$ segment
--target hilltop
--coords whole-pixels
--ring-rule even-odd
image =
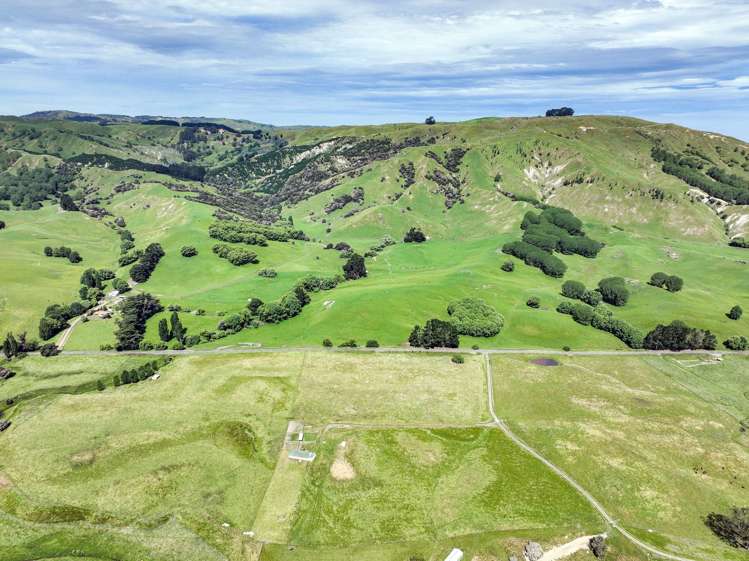
[[[716,335],[718,342],[747,333],[745,325],[725,316],[734,305],[749,306],[743,285],[748,270],[744,237],[749,233],[749,146],[734,138],[630,118],[604,116],[486,119],[451,123],[285,129],[272,127],[238,128],[236,121],[150,119],[91,123],[80,115],[55,112],[35,115],[49,120],[8,118],[0,121],[0,182],[4,190],[2,259],[15,264],[2,278],[6,290],[0,328],[34,334],[48,304],[68,304],[78,298],[81,274],[86,268],[106,269],[125,282],[139,250],[158,242],[166,254],[132,293],[151,293],[165,307],[178,308],[193,343],[207,346],[243,342],[283,345],[375,340],[386,345],[404,345],[413,327],[433,318],[449,320],[448,305],[466,298],[483,300],[502,317],[499,333],[463,336],[460,344],[495,347],[624,348],[659,325],[678,320]],[[564,281],[581,281],[589,292],[607,277],[620,277],[630,296],[625,306],[594,302],[599,318],[590,320],[589,310],[558,306],[569,300],[560,294]],[[81,323],[72,333],[65,348],[94,348],[115,343],[112,319]],[[278,303],[302,282],[306,295],[281,312],[264,309],[259,318],[242,316],[249,299]],[[352,282],[334,281],[351,254],[360,254],[368,276]],[[44,246],[69,246],[83,257],[79,264],[43,256]],[[672,292],[648,283],[655,272],[681,278],[683,289]],[[159,344],[157,325],[167,312],[148,318],[145,342]],[[64,192],[80,211],[61,212],[57,205]],[[424,243],[404,243],[404,235],[411,229],[423,234]],[[626,323],[631,335],[623,336],[612,319]],[[182,257],[182,247],[193,247],[196,257]]]

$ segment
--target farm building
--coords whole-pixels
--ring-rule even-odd
[[[445,559],[445,561],[461,561],[463,558],[463,551],[457,548],[454,548],[450,553]]]
[[[316,458],[316,454],[314,452],[302,450],[291,450],[288,454],[288,458],[295,461],[306,462],[312,462]]]

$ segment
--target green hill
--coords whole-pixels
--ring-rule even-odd
[[[586,349],[625,348],[625,343],[612,334],[556,311],[565,280],[582,281],[591,291],[603,277],[621,276],[630,295],[625,306],[597,305],[597,314],[623,321],[640,334],[677,319],[715,334],[719,343],[731,336],[749,334],[746,320],[732,321],[725,314],[734,304],[749,308],[745,287],[748,268],[744,238],[749,238],[749,146],[733,138],[624,117],[492,118],[456,123],[280,129],[215,119],[138,122],[71,120],[71,114],[48,114],[60,120],[0,119],[0,221],[0,258],[5,265],[0,273],[0,331],[35,332],[47,306],[79,300],[79,277],[88,267],[112,269],[124,281],[132,264],[120,266],[120,233],[129,230],[136,250],[158,242],[166,252],[149,278],[132,291],[153,293],[164,307],[177,307],[194,345],[215,346],[245,342],[279,345],[319,344],[325,337],[337,344],[353,338],[361,345],[370,338],[389,346],[405,344],[413,326],[433,318],[448,319],[447,305],[463,298],[481,298],[504,317],[501,333],[487,337],[462,336],[461,346]],[[311,300],[294,316],[277,323],[245,319],[238,329],[226,329],[226,320],[244,312],[249,298],[277,303],[308,275],[329,278],[341,273],[348,252],[328,248],[343,243],[365,258],[367,278],[338,283],[331,290],[306,290]],[[78,324],[65,348],[92,349],[114,342],[112,319]],[[501,250],[507,242],[532,239],[539,259],[561,261],[563,276],[550,276]],[[263,246],[209,236],[210,226],[236,224],[268,240]],[[258,263],[235,266],[212,251],[217,243],[255,253]],[[548,207],[566,209],[580,228],[568,231],[540,215]],[[647,283],[656,271],[683,278],[683,289],[674,293]],[[70,246],[82,255],[80,264],[44,256],[44,247]],[[601,248],[595,257],[578,255],[582,234]],[[148,320],[146,342],[159,343],[157,325],[167,311]],[[403,243],[404,234],[414,226],[427,236],[424,243]],[[63,192],[71,196],[80,212],[63,212],[57,204]],[[529,211],[543,223],[523,231]],[[196,247],[197,257],[182,257],[183,246]],[[512,273],[500,269],[507,260],[515,264]],[[539,299],[538,308],[525,305],[532,296]],[[273,269],[275,276],[258,276],[261,269]],[[548,243],[559,245],[544,252],[536,247]]]

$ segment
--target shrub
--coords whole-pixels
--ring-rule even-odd
[[[277,272],[273,269],[267,268],[265,268],[258,271],[258,276],[266,278],[273,278],[277,277]]]
[[[333,345],[332,341],[328,338],[325,338],[322,342],[322,344],[323,346],[328,348],[333,346]]]
[[[727,515],[716,513],[709,513],[705,519],[705,523],[715,535],[733,547],[741,549],[749,549],[749,508],[745,507],[743,508],[733,508],[731,514]]]
[[[39,351],[40,351],[41,356],[46,357],[56,356],[61,352],[59,348],[53,343],[46,343],[40,347]]]
[[[409,337],[409,344],[414,347],[433,348],[439,347],[450,348],[457,348],[459,345],[459,335],[457,330],[452,323],[436,319],[431,319],[426,322],[425,327],[415,326]]]
[[[586,288],[584,284],[578,281],[568,280],[563,283],[561,292],[563,296],[570,298],[577,299],[582,299],[582,298],[586,291]]]
[[[566,271],[566,265],[560,259],[537,247],[523,241],[507,242],[502,248],[502,252],[512,255],[521,259],[528,265],[540,268],[544,274],[554,277],[562,277]]]
[[[513,272],[514,270],[514,262],[510,261],[506,261],[502,264],[501,269],[506,272]]]
[[[616,306],[623,306],[627,303],[629,296],[629,292],[626,287],[624,279],[620,277],[610,277],[601,280],[598,284],[598,291],[601,294],[603,301]]]
[[[409,243],[421,243],[426,241],[426,237],[423,232],[419,229],[415,227],[411,227],[405,235],[404,238],[404,242]]]
[[[124,280],[119,278],[115,278],[112,282],[112,288],[120,293],[124,293],[129,291],[130,287],[128,283]]]
[[[377,340],[368,340],[365,345],[368,348],[377,348],[380,346]]]
[[[362,256],[355,253],[349,257],[347,261],[343,266],[344,276],[347,280],[354,280],[368,276],[364,260]]]
[[[651,277],[649,283],[653,286],[661,288],[661,287],[665,286],[666,282],[669,277],[666,273],[660,272],[655,272]]]
[[[454,354],[456,355],[452,355],[451,360],[453,363],[458,364],[462,364],[466,361],[462,355]]]
[[[181,255],[188,258],[193,257],[198,255],[198,253],[197,249],[193,246],[183,246],[180,251]]]
[[[224,244],[215,244],[212,249],[216,255],[227,260],[232,264],[236,266],[240,266],[251,263],[258,263],[257,254],[249,250],[238,247],[234,247]]]
[[[536,309],[540,307],[540,301],[538,297],[532,296],[533,297],[529,297],[525,304],[529,307]]]
[[[648,349],[657,350],[667,350],[678,351],[692,349],[701,349],[714,350],[717,345],[716,337],[708,331],[705,331],[695,328],[688,327],[684,322],[676,320],[667,325],[660,324],[653,330],[647,334],[644,340],[644,347]]]
[[[340,344],[339,347],[346,348],[354,348],[358,346],[355,340],[351,339],[346,341],[345,341]]]
[[[566,352],[572,351],[570,347],[565,345],[566,346],[563,346],[562,350]]]
[[[594,307],[598,306],[602,300],[602,295],[598,292],[594,290],[593,291],[589,290],[585,290],[581,299],[582,301],[591,306]]]
[[[603,536],[595,536],[590,539],[589,545],[589,549],[596,559],[604,559],[607,549],[607,545]]]
[[[503,316],[483,300],[474,298],[466,298],[449,304],[447,311],[450,316],[450,322],[456,329],[458,334],[475,336],[480,337],[489,337],[497,335],[502,329],[504,322]]]
[[[732,336],[723,342],[725,347],[731,350],[738,351],[743,351],[749,349],[749,342],[746,337],[742,336]]]
[[[677,276],[672,276],[667,277],[665,284],[666,289],[670,292],[677,292],[681,290],[683,286],[683,279]]]
[[[728,312],[727,317],[732,320],[738,320],[742,317],[743,313],[741,306],[737,305],[736,305],[731,308],[732,309]]]

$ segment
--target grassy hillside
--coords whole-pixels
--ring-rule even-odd
[[[77,278],[86,266],[114,268],[125,279],[131,266],[117,268],[119,242],[113,218],[123,218],[139,249],[157,241],[167,252],[150,278],[134,290],[151,292],[165,306],[181,306],[183,321],[191,335],[214,331],[223,318],[242,311],[250,297],[276,302],[306,275],[339,275],[344,259],[325,245],[346,242],[363,255],[389,235],[395,242],[365,259],[369,277],[315,294],[299,316],[202,344],[212,346],[249,342],[273,345],[319,344],[325,336],[334,341],[375,339],[386,345],[404,344],[413,325],[435,317],[445,319],[447,304],[462,297],[482,297],[505,317],[502,333],[489,338],[462,337],[462,344],[489,347],[624,348],[622,341],[556,312],[563,280],[581,280],[592,290],[602,277],[623,276],[632,295],[626,306],[609,308],[644,334],[656,325],[678,319],[714,333],[720,342],[733,335],[748,335],[747,320],[731,321],[724,315],[736,303],[749,310],[744,281],[748,272],[746,249],[728,246],[729,237],[741,236],[747,221],[747,205],[724,205],[662,169],[651,153],[654,146],[704,165],[700,175],[713,165],[741,180],[749,177],[749,148],[735,139],[628,118],[590,116],[569,118],[487,119],[430,126],[411,124],[262,131],[254,135],[196,128],[185,138],[184,127],[130,123],[103,126],[95,123],[7,120],[0,123],[0,149],[6,156],[2,182],[23,174],[26,167],[52,169],[84,153],[119,158],[106,164],[64,164],[73,179],[68,191],[86,214],[59,211],[54,191],[37,211],[21,211],[11,203],[0,214],[7,227],[0,231],[0,251],[5,262],[0,330],[33,331],[47,304],[70,302],[78,292]],[[562,279],[550,277],[499,251],[505,243],[520,239],[523,215],[541,205],[565,207],[581,219],[588,236],[606,244],[595,259],[558,253],[568,270]],[[260,264],[237,267],[213,254],[209,227],[217,217],[292,224],[310,239],[244,247],[257,253]],[[68,342],[70,349],[89,349],[113,342],[113,319],[77,326]],[[170,167],[161,173],[137,169],[138,163],[166,166],[180,164],[204,171],[202,183],[177,177]],[[84,263],[39,257],[44,245],[66,244],[81,252]],[[658,270],[684,278],[684,290],[673,294],[646,284]],[[429,238],[422,244],[401,243],[406,230],[418,226]],[[156,324],[166,313],[150,319],[145,341],[158,344]],[[199,255],[188,259],[179,255],[183,246],[195,246]],[[505,260],[515,262],[514,273],[499,270]],[[275,269],[276,278],[258,277],[258,270]],[[525,306],[529,297],[540,298],[539,310]]]

